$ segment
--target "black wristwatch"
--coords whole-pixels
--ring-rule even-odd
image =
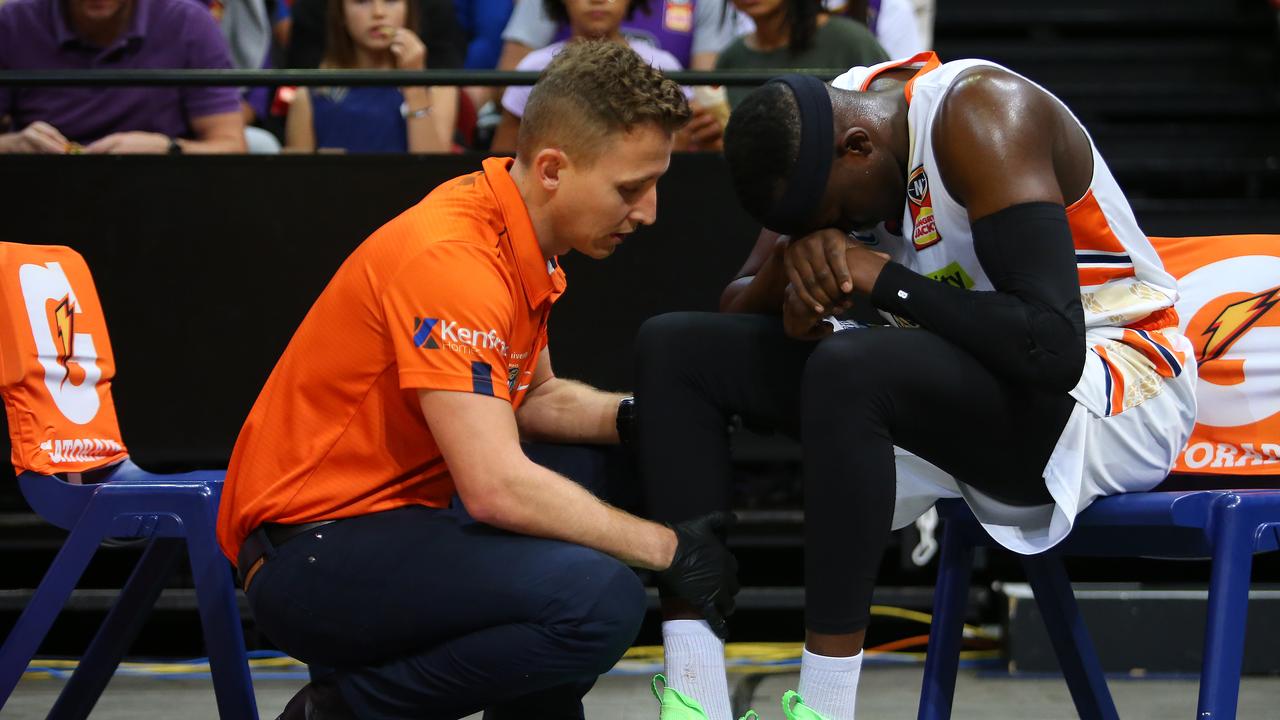
[[[178,155],[183,154],[184,150],[176,137],[169,137],[169,144],[167,153],[170,155]]]
[[[635,399],[632,395],[621,399],[618,405],[616,420],[616,427],[621,445],[625,447],[633,446],[636,422],[636,414]]]

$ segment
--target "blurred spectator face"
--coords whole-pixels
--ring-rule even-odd
[[[572,31],[575,37],[598,39],[599,38],[611,38],[618,34],[629,5],[626,0],[564,0]]]
[[[72,15],[92,22],[103,22],[114,19],[127,13],[132,0],[69,0],[69,8]]]
[[[406,0],[344,0],[343,8],[346,27],[354,43],[367,49],[378,51],[388,50],[396,30],[406,26],[407,10]]]
[[[785,5],[784,0],[732,0],[734,6],[740,11],[757,21],[771,17],[778,13],[785,13]]]

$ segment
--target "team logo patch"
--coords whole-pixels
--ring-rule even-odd
[[[942,239],[937,229],[931,198],[927,173],[921,164],[910,173],[907,186],[908,206],[912,220],[912,243],[917,252],[939,243]]]
[[[508,385],[510,393],[515,393],[517,388],[518,381],[520,373],[520,366],[513,365],[508,368]]]
[[[439,345],[431,335],[432,331],[439,322],[437,318],[415,318],[413,340],[415,346],[428,349],[439,349]]]

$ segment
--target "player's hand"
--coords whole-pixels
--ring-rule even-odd
[[[838,229],[824,229],[802,237],[792,239],[784,253],[784,263],[788,280],[794,288],[798,298],[818,313],[830,312],[854,290],[850,269],[845,258],[849,244],[847,235]]]
[[[14,133],[5,138],[3,151],[11,153],[50,154],[66,154],[72,145],[54,126],[42,121],[37,121],[32,123],[20,132]]]
[[[685,129],[692,148],[702,150],[717,150],[721,148],[724,129],[716,115],[695,101],[689,103],[692,114],[691,118]]]
[[[426,68],[427,50],[425,45],[413,31],[405,28],[397,28],[391,35],[390,52],[392,53],[396,68],[404,70],[422,70]]]
[[[726,619],[735,611],[735,597],[740,588],[737,577],[738,563],[725,544],[725,534],[736,519],[732,513],[716,512],[694,519],[670,525],[678,540],[671,566],[657,573],[657,583],[665,594],[688,602],[703,615],[712,629],[723,639],[727,631]]]
[[[85,148],[85,152],[89,154],[166,154],[169,150],[170,138],[163,134],[148,132],[132,131],[111,134],[92,143]]]
[[[802,300],[794,285],[789,285],[784,292],[783,311],[783,322],[784,330],[788,337],[800,340],[817,340],[831,334],[834,330],[830,324],[823,321],[826,313],[822,311],[815,311],[812,305],[806,300]]]

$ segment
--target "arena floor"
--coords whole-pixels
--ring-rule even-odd
[[[1007,720],[1070,720],[1076,717],[1065,685],[1058,679],[1018,679],[964,670],[958,684],[954,716],[958,719]],[[110,685],[91,717],[95,720],[144,720],[148,718],[182,718],[186,720],[212,720],[218,717],[208,681],[119,678]],[[1172,718],[1193,718],[1198,686],[1194,679],[1113,680],[1111,686],[1120,716],[1128,720],[1168,720]],[[921,673],[919,668],[872,667],[864,671],[858,703],[858,717],[877,720],[907,720],[915,718]],[[656,708],[644,677],[620,676],[603,678],[586,699],[587,718],[607,720],[655,720]],[[2,712],[5,720],[32,720],[45,717],[61,687],[62,681],[31,679],[22,681]],[[1238,716],[1239,720],[1273,720],[1280,716],[1280,678],[1245,678],[1242,689]],[[262,719],[271,720],[301,684],[301,680],[258,680],[255,685]],[[797,675],[777,675],[764,680],[756,696],[756,706],[763,720],[781,720],[782,714],[777,704],[782,693],[796,684]]]

